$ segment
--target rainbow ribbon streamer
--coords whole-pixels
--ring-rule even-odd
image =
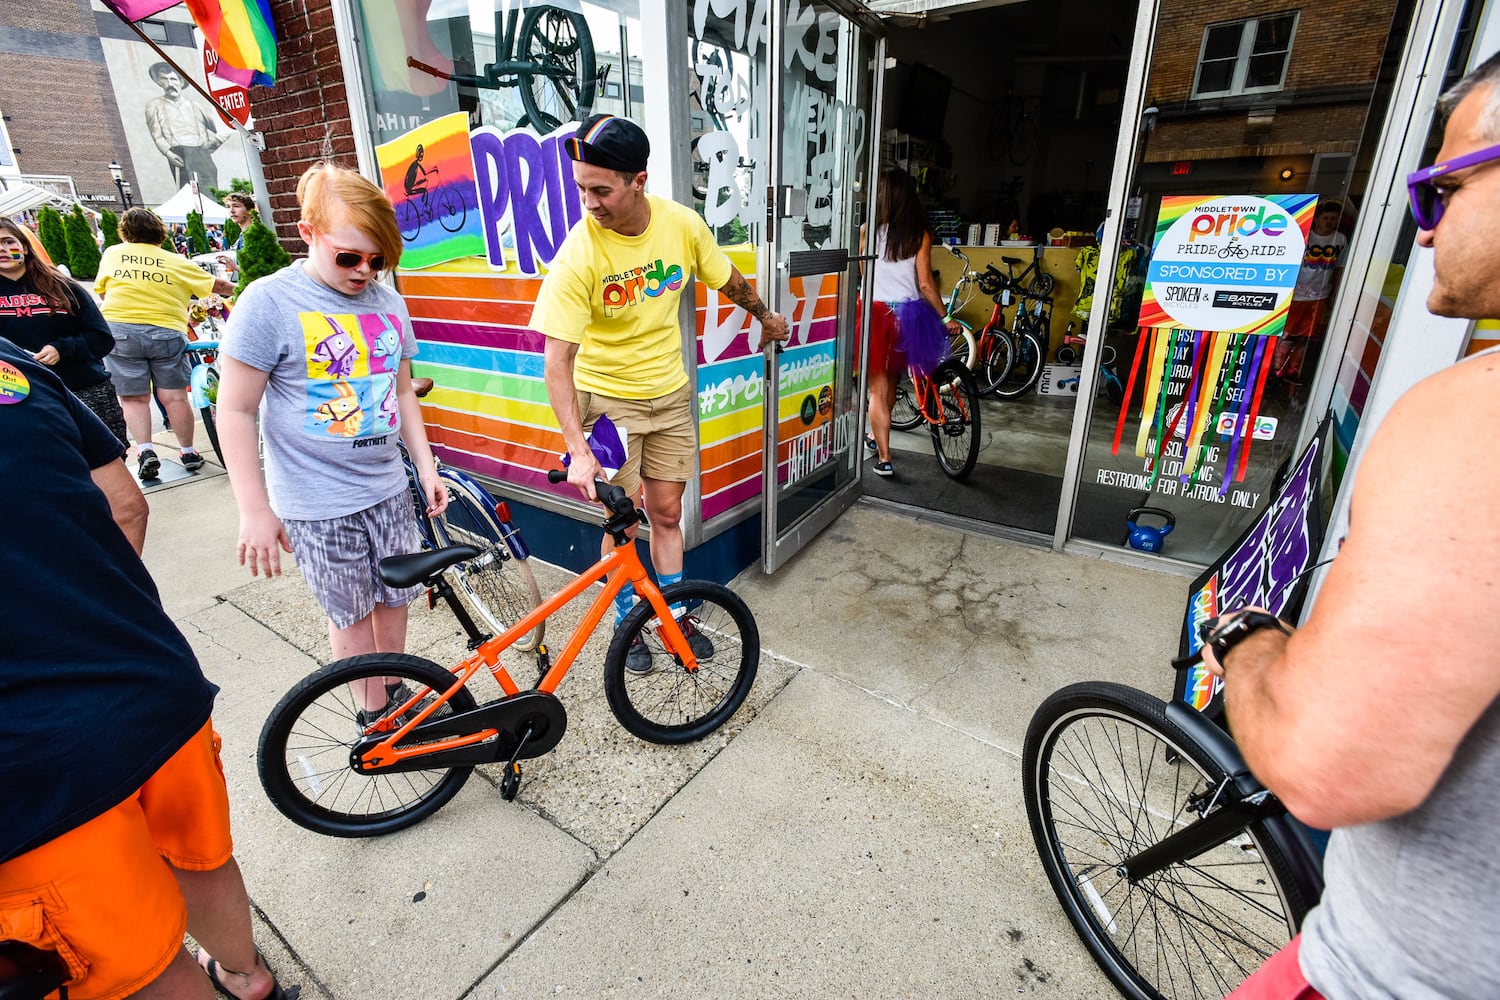
[[[218,53],[219,63],[214,75],[242,86],[274,86],[277,62],[277,39],[268,0],[185,0],[189,13],[209,44]],[[134,22],[154,15],[176,4],[180,0],[103,0],[123,20]]]

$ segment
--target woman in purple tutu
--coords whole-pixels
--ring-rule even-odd
[[[930,374],[945,355],[948,332],[959,332],[957,320],[946,319],[946,311],[932,279],[931,251],[932,239],[913,177],[893,166],[880,173],[874,236],[862,233],[862,254],[866,245],[873,245],[872,290],[873,299],[868,360],[870,446],[876,453],[875,474],[886,477],[894,475],[889,446],[892,407],[901,373],[909,366],[918,376]]]

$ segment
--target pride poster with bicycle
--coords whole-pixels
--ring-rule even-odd
[[[1138,323],[1137,349],[1115,430],[1112,452],[1118,454],[1132,407],[1132,392],[1143,367],[1145,371],[1134,452],[1145,461],[1148,491],[1158,489],[1164,468],[1162,443],[1181,437],[1184,443],[1172,463],[1169,493],[1223,503],[1233,482],[1244,482],[1264,389],[1278,337],[1283,332],[1317,201],[1316,194],[1168,196],[1162,198]],[[1215,441],[1222,426],[1231,428],[1227,449]]]
[[[383,187],[394,206],[404,245],[401,268],[419,269],[458,259],[486,254],[484,226],[478,207],[476,177],[467,113],[457,112],[439,118],[375,148]]]

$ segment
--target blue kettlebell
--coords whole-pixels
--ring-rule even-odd
[[[1175,516],[1165,509],[1150,507],[1139,507],[1128,511],[1127,520],[1129,529],[1128,544],[1133,548],[1147,552],[1159,552],[1163,550],[1165,537],[1175,528]],[[1143,515],[1152,515],[1164,519],[1164,524],[1160,527],[1154,527],[1138,524],[1137,519]]]

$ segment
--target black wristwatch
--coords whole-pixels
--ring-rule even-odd
[[[1288,636],[1293,633],[1284,622],[1274,615],[1259,610],[1231,611],[1206,622],[1202,625],[1201,634],[1205,645],[1212,647],[1216,658],[1222,667],[1228,653],[1241,642],[1254,633],[1267,628],[1273,628]]]

